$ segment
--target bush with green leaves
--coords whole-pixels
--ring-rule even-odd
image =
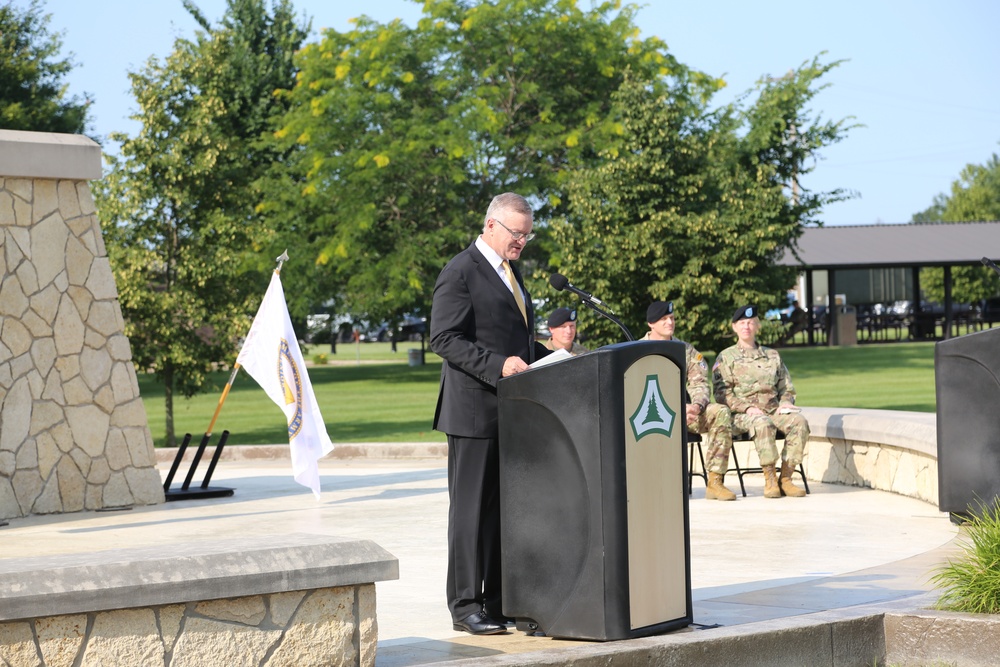
[[[823,62],[818,56],[782,78],[761,80],[754,103],[747,105],[746,96],[713,111],[710,102],[714,89],[700,78],[684,77],[667,92],[652,89],[643,78],[627,76],[611,96],[611,115],[620,123],[620,134],[598,149],[600,160],[574,168],[566,180],[565,215],[551,220],[552,267],[612,305],[625,324],[643,332],[646,307],[654,300],[672,300],[678,313],[677,336],[703,350],[720,350],[732,344],[733,335],[727,314],[741,304],[754,303],[762,310],[787,306],[787,289],[795,283],[796,268],[778,264],[808,225],[818,224],[824,205],[850,197],[847,191],[814,192],[801,187],[799,179],[813,169],[822,150],[844,139],[853,126],[849,118],[832,122],[814,114],[808,106],[826,85],[820,80],[840,62]],[[599,319],[586,327],[586,332],[598,345],[621,341],[615,324]]]
[[[937,604],[939,609],[973,613],[1000,614],[1000,499],[995,499],[991,505],[982,502],[978,503],[978,509],[970,508],[969,517],[963,528],[965,534],[960,555],[939,568],[932,577],[932,581],[945,591]]]

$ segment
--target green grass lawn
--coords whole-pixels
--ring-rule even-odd
[[[333,442],[444,442],[444,435],[431,430],[440,373],[440,358],[427,350],[425,366],[408,366],[408,348],[419,347],[419,343],[398,343],[398,352],[392,352],[388,343],[339,344],[337,355],[331,355],[328,344],[302,350],[310,361],[318,352],[328,354],[328,364],[307,369]],[[781,354],[790,371],[801,405],[933,412],[935,408],[933,342],[868,345],[847,348],[807,347],[782,348]],[[241,371],[224,405],[214,429],[217,437],[224,430],[230,430],[229,444],[272,444],[288,442],[282,413],[246,373]],[[215,373],[216,390],[192,398],[175,400],[175,429],[179,438],[190,431],[196,444],[208,427],[229,373]],[[151,375],[141,375],[139,382],[155,444],[163,446],[165,438],[163,390]]]
[[[798,395],[798,404],[809,406],[879,409],[934,412],[936,408],[934,377],[934,342],[920,342],[916,343],[895,343],[849,347],[801,347],[780,349],[782,357],[789,370]]]
[[[330,354],[330,345],[303,348],[303,354],[309,362],[320,352],[328,355],[328,363],[322,366],[310,365],[308,372],[330,436],[334,442],[445,442],[445,436],[431,429],[440,372],[440,358],[427,350],[425,366],[408,366],[408,348],[419,348],[419,343],[399,343],[394,354],[388,342],[337,345],[337,354]],[[230,430],[229,444],[272,444],[288,442],[283,414],[251,377],[241,370],[227,398],[213,430],[217,437],[224,430]],[[187,399],[174,399],[175,431],[179,440],[186,433],[192,433],[195,445],[209,425],[229,373],[221,372],[213,374],[216,390]],[[165,412],[162,386],[150,375],[140,375],[139,383],[154,441],[159,447],[165,443]]]

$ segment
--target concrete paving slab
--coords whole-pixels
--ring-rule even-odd
[[[323,495],[319,501],[292,480],[290,464],[284,459],[222,461],[211,483],[236,489],[232,497],[181,501],[114,512],[91,512],[12,519],[0,532],[4,558],[91,551],[129,546],[161,546],[166,553],[179,542],[236,537],[266,541],[276,535],[298,532],[371,540],[399,559],[399,580],[377,583],[379,639],[377,667],[399,667],[569,648],[589,643],[528,636],[515,631],[489,637],[473,637],[453,631],[445,600],[447,480],[445,459],[383,458],[321,461]],[[812,494],[805,498],[764,499],[761,479],[746,478],[748,497],[732,502],[706,501],[698,479],[690,503],[692,587],[695,626],[686,631],[708,632],[696,628],[791,620],[800,615],[882,601],[899,601],[931,590],[927,575],[949,552],[958,530],[943,513],[923,501],[869,489],[811,483]]]

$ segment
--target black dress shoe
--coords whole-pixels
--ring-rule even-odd
[[[473,614],[453,624],[453,629],[457,631],[463,631],[473,635],[488,635],[506,633],[506,626],[493,621],[486,613],[481,611]]]

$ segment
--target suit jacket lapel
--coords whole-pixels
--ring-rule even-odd
[[[523,279],[517,267],[513,264],[510,265],[515,278],[524,298],[527,321],[529,323],[533,321],[533,310],[531,302],[523,283]],[[520,310],[514,300],[513,293],[510,296],[514,304],[515,311],[520,315]]]
[[[533,306],[530,297],[524,287],[522,278],[516,266],[511,264],[512,270],[516,281],[524,296],[526,320],[526,331],[528,338],[528,358],[526,361],[530,364],[535,361],[534,338],[534,319]],[[522,315],[515,302],[514,307],[517,312],[518,316]],[[511,299],[513,300],[513,294],[510,294]]]
[[[491,266],[479,249],[473,243],[470,247],[471,255],[476,264],[479,271],[485,276],[487,283],[494,288],[499,296],[507,302],[509,306],[520,319],[521,314],[511,290],[506,284],[505,279],[501,277],[495,268]],[[512,271],[519,286],[524,294],[522,279],[515,265],[511,264]],[[530,302],[526,298],[525,305],[529,320],[533,317]]]

